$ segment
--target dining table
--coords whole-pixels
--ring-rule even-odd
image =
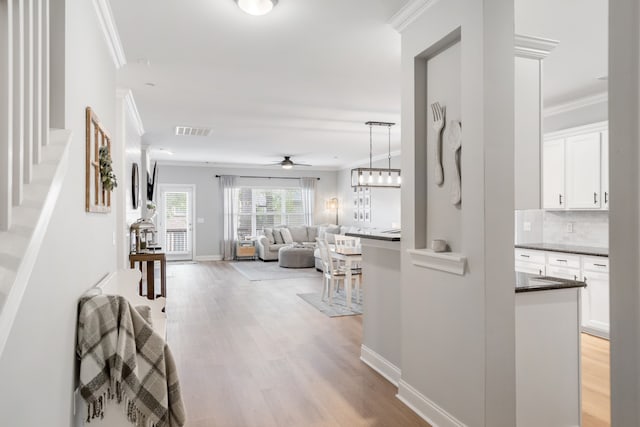
[[[362,261],[362,254],[361,250],[357,252],[347,251],[341,251],[335,248],[331,248],[330,252],[332,259],[343,262],[345,267],[345,282],[346,304],[350,310],[352,306],[352,269],[354,263]]]

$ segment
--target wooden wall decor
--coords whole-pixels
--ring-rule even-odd
[[[99,153],[100,148],[106,146],[111,155],[111,138],[109,134],[102,126],[98,118],[91,108],[87,106],[86,111],[86,212],[107,213],[111,212],[111,191],[106,190],[103,186],[100,174]]]

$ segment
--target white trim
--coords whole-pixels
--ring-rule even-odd
[[[156,153],[153,151],[154,147],[149,147],[152,155],[152,160],[157,161],[158,165],[182,167],[200,167],[218,169],[246,169],[254,170],[261,169],[266,171],[283,170],[280,166],[259,164],[239,163],[200,162],[187,160],[183,161],[179,160],[168,160],[158,159],[153,156]],[[289,170],[299,170],[308,172],[313,171],[335,172],[341,170],[343,166],[310,166],[312,167],[296,168]]]
[[[543,139],[546,141],[566,138],[568,137],[586,134],[590,133],[601,132],[608,130],[608,121],[603,121],[586,125],[575,127],[565,129],[545,134]]]
[[[587,96],[567,102],[562,103],[544,108],[543,113],[544,117],[547,117],[564,113],[587,107],[608,102],[608,92],[603,92],[601,93]]]
[[[125,65],[127,62],[124,51],[110,5],[108,0],[93,0],[93,4],[108,47],[115,66],[118,69]]]
[[[399,381],[397,398],[410,408],[418,415],[429,423],[433,427],[466,427],[465,425],[425,396],[402,379]]]
[[[145,132],[142,120],[133,95],[132,91],[129,89],[117,89],[116,93],[119,97],[123,99],[126,106],[127,111],[132,121],[138,136],[143,136]]]
[[[378,373],[390,382],[397,387],[401,376],[401,370],[379,354],[363,344],[361,347],[361,353],[360,360]]]
[[[14,282],[9,291],[4,306],[0,308],[0,355],[2,355],[31,276],[35,264],[38,258],[43,241],[58,200],[68,168],[72,132],[64,130],[51,131],[50,146],[62,144],[62,152],[48,191],[34,229],[17,271]]]
[[[194,261],[200,262],[217,261],[222,261],[223,259],[222,255],[210,255],[208,256],[196,256],[194,257]]]
[[[412,264],[416,266],[452,273],[458,275],[464,275],[466,266],[466,256],[458,253],[450,252],[436,252],[430,249],[407,249],[407,253],[410,255]]]
[[[514,44],[515,56],[520,57],[541,60],[546,58],[550,53],[559,43],[559,42],[555,40],[519,34],[514,34]]]
[[[388,22],[396,31],[403,32],[406,28],[423,14],[427,10],[439,0],[411,0],[392,16]]]

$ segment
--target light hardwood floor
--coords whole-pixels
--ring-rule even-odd
[[[348,426],[405,427],[429,425],[395,398],[396,388],[359,360],[362,329],[361,316],[329,318],[298,297],[296,293],[317,292],[321,290],[320,278],[250,282],[226,262],[210,262],[194,264],[168,264],[167,335],[177,362],[190,427]],[[609,342],[589,335],[582,334],[583,427],[609,427]]]
[[[583,427],[610,427],[610,380],[609,341],[586,334],[582,334],[582,399]]]
[[[396,398],[396,388],[359,360],[362,329],[361,316],[328,318],[295,294],[321,291],[321,278],[250,282],[227,263],[211,262],[195,264],[169,264],[168,269],[167,331],[168,340],[176,359],[190,427],[293,426],[360,426],[393,427],[429,426]]]

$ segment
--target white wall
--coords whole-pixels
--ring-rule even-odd
[[[427,10],[402,32],[402,170],[404,178],[402,192],[402,375],[399,392],[401,397],[408,400],[436,425],[445,426],[457,425],[507,427],[515,426],[515,353],[513,251],[514,230],[513,169],[513,30],[513,1],[501,0],[452,0],[431,3]],[[453,81],[460,84],[460,119],[463,123],[462,156],[462,208],[458,215],[451,205],[427,206],[429,183],[434,173],[427,161],[433,154],[425,147],[431,120],[425,120],[430,115],[426,56],[432,56],[444,46],[448,35],[453,39],[458,28],[461,34],[460,68],[439,74],[448,88]],[[450,212],[452,221],[459,224],[459,241],[457,250],[467,256],[468,266],[464,277],[413,265],[406,250],[426,248],[428,235],[435,236],[441,224],[445,231],[449,225],[447,216],[440,212],[441,223],[430,223],[425,218],[437,208]],[[454,92],[444,94],[452,103]]]
[[[219,180],[214,176],[219,175],[268,176],[320,177],[316,189],[316,214],[314,219],[316,224],[331,222],[335,222],[335,213],[325,210],[325,201],[336,196],[336,172],[307,170],[302,168],[289,171],[270,169],[246,168],[229,168],[196,166],[188,165],[182,166],[158,164],[158,180],[160,184],[192,184],[196,186],[196,201],[195,214],[196,218],[202,218],[205,223],[194,223],[194,231],[196,239],[195,257],[219,257],[221,253],[221,246],[223,226],[223,213],[219,188]],[[297,186],[298,182],[294,180],[261,179],[243,180],[238,184],[247,185],[283,187]]]
[[[115,128],[115,69],[108,52],[91,2],[83,0],[68,0],[66,14],[66,94],[64,117],[65,127],[74,133],[70,148],[69,169],[21,306],[0,362],[0,410],[3,426],[36,426],[41,425],[70,426],[72,422],[72,395],[75,385],[75,338],[78,299],[83,292],[115,267],[115,248],[113,244],[115,214],[85,214],[85,106],[93,107],[108,130]],[[53,7],[60,7],[59,3],[53,2]]]
[[[392,224],[399,224],[401,220],[401,190],[398,188],[370,188],[371,200],[371,223],[354,221],[354,193],[351,184],[351,169],[358,167],[369,167],[368,163],[365,164],[358,165],[351,168],[340,170],[337,175],[337,182],[339,206],[339,223],[344,225],[383,229],[388,229],[392,227]],[[387,160],[379,160],[372,163],[374,168],[387,168],[389,164]],[[394,169],[400,168],[400,156],[394,156],[391,160],[391,168]]]

